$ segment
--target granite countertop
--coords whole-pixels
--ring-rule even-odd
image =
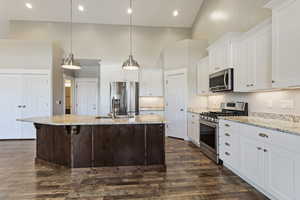
[[[162,116],[158,115],[143,115],[137,116],[134,118],[120,118],[116,119],[106,118],[98,119],[97,120],[95,116],[90,116],[70,115],[59,115],[55,116],[45,117],[27,118],[23,119],[18,119],[18,121],[34,123],[40,124],[51,125],[59,126],[60,125],[98,125],[131,124],[159,124],[166,123],[165,119]]]
[[[140,111],[164,111],[164,107],[140,107]]]
[[[222,110],[218,109],[206,108],[202,108],[190,107],[189,109],[188,107],[188,112],[194,113],[196,114],[200,114],[204,112],[211,112],[209,111],[215,112],[219,112]]]
[[[247,124],[256,126],[258,127],[270,129],[282,132],[298,135],[300,135],[300,123],[298,122],[286,121],[278,119],[271,119],[259,117],[249,116],[250,117],[244,116],[237,116],[235,117],[220,117],[220,119]]]

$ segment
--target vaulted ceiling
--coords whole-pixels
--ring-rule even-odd
[[[169,27],[185,27],[189,28],[192,27],[193,23],[202,4],[203,0],[134,0],[134,25]],[[70,0],[2,0],[7,7],[7,11],[10,19],[15,20],[45,21],[64,22],[69,20],[70,12]],[[110,24],[114,24],[123,25],[128,24],[129,21],[127,11],[129,4],[129,0],[74,0],[73,3],[74,7],[73,12],[74,18],[74,22],[83,23]],[[84,6],[85,10],[83,13],[78,10],[78,5]],[[179,13],[177,17],[173,17],[173,11],[177,9]],[[32,9],[27,8],[24,4],[29,3],[32,5]]]

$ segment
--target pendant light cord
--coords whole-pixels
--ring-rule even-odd
[[[133,11],[130,15],[130,55],[132,55],[133,54],[132,45],[133,38],[132,33],[133,35],[132,19]],[[132,11],[133,9],[132,0],[130,0],[130,7]]]
[[[73,41],[71,40],[73,40],[72,36],[73,38],[73,0],[70,0],[70,51],[72,55],[73,53]]]

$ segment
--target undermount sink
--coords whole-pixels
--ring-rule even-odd
[[[134,118],[134,116],[123,115],[119,115],[114,118],[115,119],[125,119]],[[94,118],[99,119],[113,119],[113,117],[109,115],[105,116],[97,116]]]

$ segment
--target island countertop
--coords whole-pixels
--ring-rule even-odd
[[[164,124],[166,123],[165,118],[159,115],[140,115],[136,116],[133,118],[116,118],[118,119],[105,118],[97,119],[96,116],[92,116],[72,115],[57,115],[55,116],[41,117],[18,119],[18,121],[35,123],[38,124],[49,125],[60,126],[93,125],[103,125],[134,124]]]

